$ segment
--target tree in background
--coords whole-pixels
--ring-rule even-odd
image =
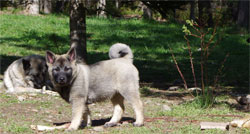
[[[50,14],[52,11],[52,0],[44,0],[44,10],[43,10],[45,14]]]
[[[86,13],[85,9],[84,2],[83,0],[70,0],[70,42],[71,48],[76,48],[77,57],[76,57],[78,61],[83,62],[87,60],[86,40]]]
[[[157,1],[145,0],[141,0],[145,5],[151,9],[160,13],[162,17],[162,18],[167,19],[170,14],[171,10],[174,13],[176,9],[183,10],[185,10],[181,7],[186,4],[190,2],[188,1]]]
[[[213,20],[212,11],[211,4],[211,0],[205,0],[207,1],[202,0],[198,0],[199,16],[199,18],[198,22],[200,26],[205,26],[203,25],[208,24],[208,26],[211,26],[209,27],[213,26]]]
[[[249,1],[244,1],[240,0],[238,3],[238,10],[237,21],[236,23],[241,26],[247,27],[248,29],[249,25]]]
[[[191,0],[193,1],[190,1],[190,20],[195,20],[195,0]]]
[[[146,5],[142,3],[141,2],[143,13],[143,18],[146,19],[152,19],[152,10],[148,7],[146,6],[148,5]]]
[[[38,15],[39,13],[39,0],[28,0],[28,3],[26,7],[26,11],[30,14],[34,15]]]
[[[106,0],[99,0],[97,4],[97,15],[101,17],[106,17],[106,11],[105,13],[106,5]]]

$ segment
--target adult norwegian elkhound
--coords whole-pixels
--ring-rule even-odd
[[[47,50],[46,57],[47,63],[49,76],[51,80],[56,91],[60,94],[63,99],[72,104],[72,119],[71,124],[68,129],[71,130],[75,130],[79,128],[82,118],[83,118],[85,124],[90,125],[91,121],[88,106],[87,104],[105,100],[105,99],[109,99],[112,101],[114,108],[114,112],[111,120],[103,126],[108,127],[114,126],[121,120],[124,109],[124,100],[128,101],[132,106],[136,115],[136,121],[134,122],[134,126],[142,126],[144,118],[143,115],[143,105],[140,99],[139,86],[139,79],[138,72],[136,68],[133,64],[133,55],[131,50],[126,44],[117,43],[110,48],[109,53],[110,60],[101,61],[91,65],[77,63],[76,58],[76,54],[75,49],[71,49],[65,54],[61,55],[57,55]]]
[[[7,89],[7,92],[11,93],[28,92],[39,92],[42,90],[35,90],[37,89],[41,89],[45,84],[45,80],[47,69],[45,58],[39,55],[30,55],[17,60],[12,63],[7,69],[4,74],[3,85],[1,88]]]

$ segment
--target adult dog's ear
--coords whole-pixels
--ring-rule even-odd
[[[46,62],[52,64],[55,62],[55,54],[54,53],[50,51],[46,51]]]
[[[28,70],[29,69],[31,65],[30,64],[30,60],[28,59],[24,59],[26,58],[22,59],[23,67],[24,70]]]
[[[71,62],[75,60],[76,60],[76,51],[74,47],[70,49],[67,53],[68,57],[70,61]]]

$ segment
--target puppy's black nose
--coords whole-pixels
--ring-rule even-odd
[[[64,81],[66,79],[64,77],[60,77],[59,79],[60,81]]]

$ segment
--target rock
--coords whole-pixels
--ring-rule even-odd
[[[18,101],[23,101],[27,98],[24,96],[19,96],[17,97]]]
[[[44,119],[44,121],[49,122],[54,122],[52,120],[48,119]]]
[[[29,93],[29,96],[33,97],[37,96],[37,93]]]
[[[172,86],[167,89],[170,91],[177,91],[175,90],[179,89],[181,88],[179,86]]]
[[[99,132],[104,131],[104,130],[103,126],[97,126],[99,127],[94,127],[93,130]]]
[[[39,110],[35,109],[30,110],[33,112],[39,112],[37,111]]]
[[[163,105],[162,108],[164,111],[171,111],[172,110],[171,107],[170,107],[167,105]]]
[[[198,87],[194,87],[192,88],[188,88],[188,91],[202,91],[202,89]]]
[[[121,125],[128,125],[130,123],[126,121],[125,121],[121,123],[123,124]]]

